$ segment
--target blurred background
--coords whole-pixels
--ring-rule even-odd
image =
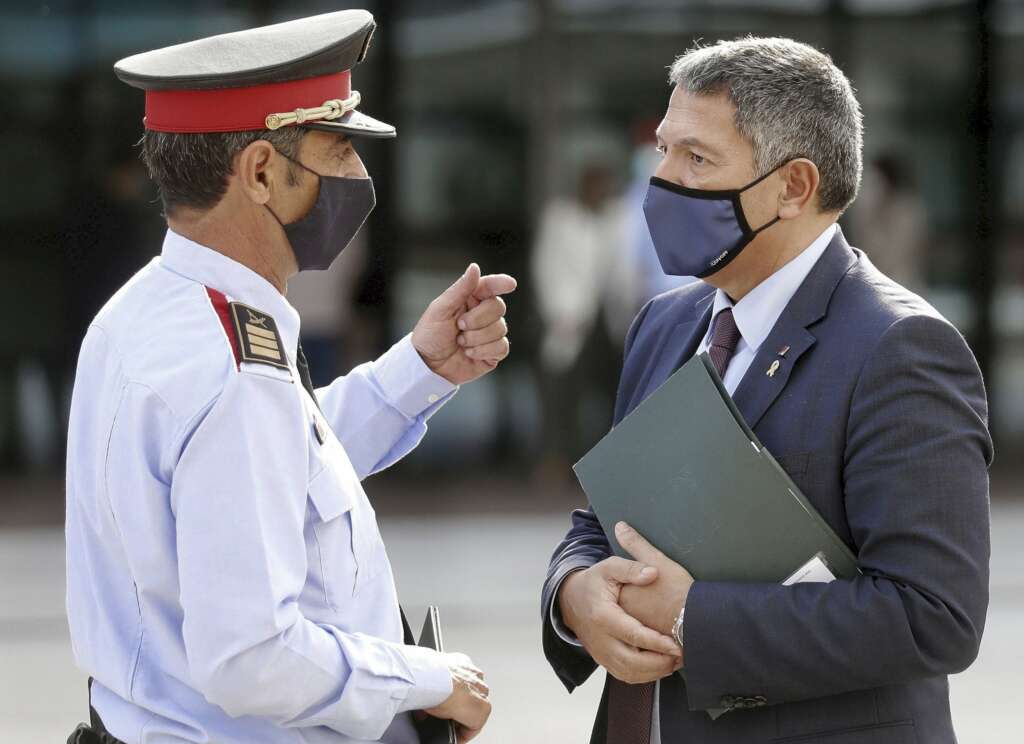
[[[953,680],[954,716],[963,742],[1010,741],[1009,690],[1024,691],[1018,677],[1024,654],[1015,630],[1024,622],[1022,459],[1024,448],[1024,3],[1019,0],[521,0],[323,1],[5,0],[0,6],[0,94],[2,101],[0,232],[0,523],[0,733],[21,741],[61,741],[86,711],[84,678],[73,666],[63,612],[63,463],[66,420],[79,342],[93,314],[126,279],[159,252],[164,228],[156,195],[137,156],[144,96],[116,81],[110,66],[122,56],[195,38],[350,7],[371,9],[379,24],[368,59],[353,75],[367,112],[399,127],[398,140],[357,144],[377,186],[378,206],[359,239],[327,273],[296,278],[288,295],[302,314],[304,346],[320,383],[379,353],[411,328],[422,309],[472,261],[521,279],[510,305],[513,356],[494,374],[465,388],[435,419],[425,443],[403,463],[368,482],[407,608],[416,617],[427,602],[441,604],[449,647],[467,651],[487,670],[495,692],[496,712],[481,742],[586,741],[601,686],[594,680],[570,698],[543,662],[539,638],[539,589],[550,552],[568,525],[567,512],[584,501],[568,467],[607,430],[625,330],[643,301],[679,281],[661,275],[639,208],[656,159],[653,133],[668,100],[667,66],[693,43],[748,34],[789,36],[827,51],[854,82],[865,113],[865,175],[861,197],[841,222],[848,238],[890,275],[925,296],[963,331],[986,373],[997,454],[993,474],[993,579],[989,625],[978,663]]]

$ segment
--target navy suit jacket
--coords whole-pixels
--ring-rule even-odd
[[[663,744],[798,742],[802,744],[943,744],[956,742],[950,716],[947,675],[964,670],[977,656],[988,603],[989,524],[988,469],[992,453],[983,380],[975,359],[959,332],[927,303],[883,275],[838,232],[761,347],[733,396],[744,418],[834,530],[856,554],[863,575],[853,580],[791,586],[697,581],[689,594],[684,629],[685,673],[661,680],[660,719]],[[714,289],[701,281],[659,296],[645,306],[629,331],[615,414],[617,423],[694,354],[709,325]],[[586,652],[561,640],[548,619],[557,588],[568,572],[592,565],[610,555],[608,543],[592,510],[574,511],[570,530],[553,555],[543,592],[544,652],[569,691],[589,678],[596,665]],[[605,744],[606,703],[603,698],[592,737],[593,744]],[[705,708],[734,708],[713,722]],[[774,377],[764,374],[775,358],[782,363]],[[743,708],[761,695],[768,705]]]

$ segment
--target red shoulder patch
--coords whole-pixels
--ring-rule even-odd
[[[241,358],[238,339],[236,335],[235,325],[231,317],[228,301],[224,293],[206,286],[206,291],[211,303],[221,322],[224,331],[232,351],[237,370],[240,366]]]

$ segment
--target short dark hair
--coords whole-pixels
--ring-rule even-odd
[[[696,46],[677,59],[671,68],[670,82],[695,95],[726,94],[735,106],[735,124],[739,133],[750,141],[759,176],[793,158],[804,157],[814,162],[820,173],[819,199],[822,212],[843,211],[853,202],[858,192],[862,170],[862,113],[850,82],[828,56],[808,45],[785,38],[760,38],[749,36],[708,46]]]
[[[227,189],[229,176],[234,172],[234,157],[253,142],[263,139],[284,155],[293,159],[297,158],[301,140],[308,130],[298,127],[284,127],[273,131],[268,130],[216,133],[177,133],[146,131],[139,143],[142,157],[150,176],[158,188],[165,215],[170,216],[181,207],[205,211],[214,208],[223,197]],[[298,180],[294,170],[295,166],[290,164],[288,172],[289,185],[294,185]]]

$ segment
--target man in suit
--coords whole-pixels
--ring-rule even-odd
[[[848,81],[827,57],[808,46],[785,39],[745,38],[689,51],[672,66],[673,93],[657,134],[663,155],[643,208],[665,272],[700,276],[704,280],[660,295],[643,307],[628,335],[614,421],[618,422],[694,354],[707,350],[742,415],[836,533],[855,551],[862,574],[855,579],[793,586],[697,581],[625,524],[616,525],[616,537],[636,561],[612,557],[603,528],[590,509],[574,511],[571,529],[553,555],[543,593],[544,646],[548,659],[570,692],[601,664],[609,673],[591,740],[593,744],[800,742],[804,744],[944,744],[954,742],[946,675],[964,670],[977,655],[987,609],[989,544],[988,467],[992,455],[984,380],[962,336],[932,306],[878,272],[863,253],[849,245],[835,222],[856,196],[861,174],[862,114]],[[714,719],[705,711],[717,708],[727,712]]]

